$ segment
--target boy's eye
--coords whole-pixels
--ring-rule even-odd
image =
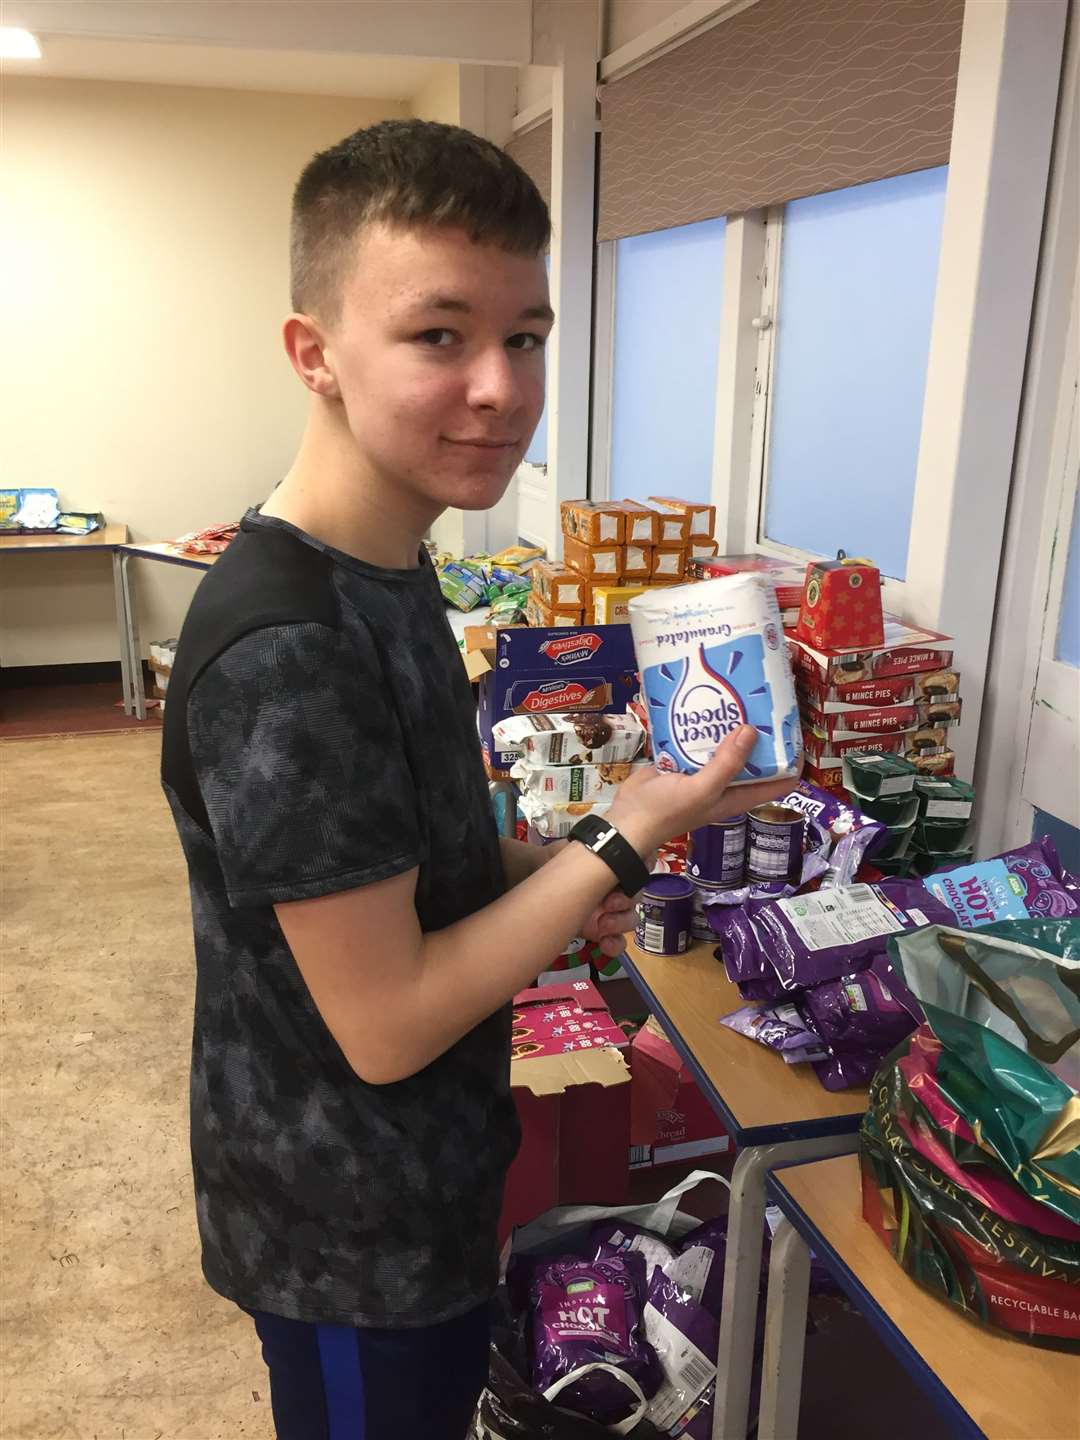
[[[545,343],[545,338],[530,332],[524,332],[511,336],[507,343],[512,348],[524,351],[531,351],[543,347]]]
[[[455,333],[447,329],[430,329],[423,332],[416,337],[420,342],[433,347],[444,348],[452,344],[455,338]]]

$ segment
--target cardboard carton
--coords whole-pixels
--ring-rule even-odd
[[[492,727],[512,714],[561,713],[588,710],[598,713],[623,713],[637,688],[635,655],[629,626],[619,624],[576,628],[510,627],[496,632],[492,660],[480,677],[478,727],[488,773],[494,778],[507,778],[510,767],[520,756],[516,750],[500,751],[495,746]]]
[[[631,1169],[679,1163],[683,1160],[725,1153],[731,1149],[731,1139],[680,1057],[655,1020],[651,1018],[631,1042]]]
[[[515,1029],[556,1030],[560,1025],[547,1017],[566,1009],[580,1026],[593,1021],[598,1028],[551,1039],[548,1043],[610,1034],[610,1043],[518,1055],[511,1062],[511,1085],[522,1129],[522,1145],[508,1175],[499,1229],[500,1243],[516,1225],[526,1223],[557,1204],[594,1203],[622,1204],[627,1199],[630,1134],[630,1073],[620,1048],[626,1045],[625,1033],[611,1020],[603,1001],[590,981],[575,981],[567,986],[551,985],[520,993],[514,1000]]]

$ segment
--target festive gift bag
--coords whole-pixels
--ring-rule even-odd
[[[971,932],[936,926],[891,942],[890,959],[924,1009],[927,1021],[889,1057],[871,1085],[870,1106],[860,1134],[864,1214],[912,1277],[982,1321],[1035,1342],[1080,1349],[1080,1096],[1080,920],[1002,922]]]

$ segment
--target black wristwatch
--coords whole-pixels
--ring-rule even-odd
[[[650,871],[632,845],[613,825],[597,816],[589,814],[579,820],[569,832],[569,839],[580,843],[604,860],[616,877],[618,887],[630,898],[643,889],[650,877]]]

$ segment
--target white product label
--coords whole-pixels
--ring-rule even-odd
[[[913,789],[913,776],[899,776],[890,779],[888,778],[882,781],[879,788],[879,796],[897,795],[909,792]]]
[[[647,1304],[644,1311],[646,1337],[656,1352],[664,1372],[664,1382],[649,1404],[648,1417],[657,1428],[666,1431],[675,1425],[715,1378],[716,1370],[714,1362],[702,1352],[670,1321],[651,1304]]]
[[[865,1012],[868,1008],[865,995],[860,985],[856,982],[850,982],[843,987],[851,1009],[857,1012]]]
[[[665,1274],[675,1285],[691,1294],[694,1299],[700,1303],[716,1255],[712,1249],[704,1246],[694,1246],[681,1254],[665,1267]]]
[[[802,942],[810,951],[852,944],[880,936],[901,932],[906,927],[867,885],[856,885],[775,902]]]
[[[916,926],[923,927],[929,923],[925,913],[920,910],[915,908],[911,908],[908,913],[912,920],[915,922]],[[881,989],[885,991],[884,984]],[[886,998],[892,998],[888,994]]]
[[[617,557],[613,554],[596,551],[593,558],[594,573],[609,575],[615,574]]]
[[[655,574],[660,575],[673,575],[677,573],[679,564],[679,552],[661,552],[656,556]]]
[[[644,548],[637,545],[629,545],[627,548],[627,555],[626,568],[627,572],[634,570],[641,570],[646,568],[646,557]]]
[[[580,584],[576,582],[571,584],[561,584],[556,586],[556,604],[574,605],[580,602]]]
[[[952,802],[944,800],[928,800],[924,817],[930,819],[941,818],[948,819],[965,820],[971,817],[973,806],[971,801],[962,801]]]
[[[600,538],[605,541],[614,541],[617,533],[617,517],[611,515],[601,514],[599,518]]]

